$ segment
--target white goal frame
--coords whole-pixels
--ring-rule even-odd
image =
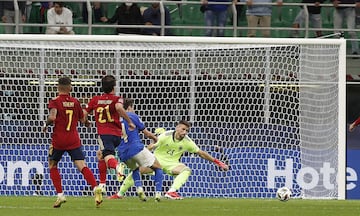
[[[339,54],[338,75],[339,79],[338,84],[338,110],[339,108],[338,117],[338,165],[337,170],[340,170],[337,174],[338,188],[338,199],[342,200],[346,198],[346,119],[346,67],[346,40],[342,39],[308,39],[276,38],[222,38],[200,37],[171,37],[137,36],[133,35],[129,36],[118,36],[106,35],[102,36],[82,35],[24,35],[16,34],[14,35],[0,34],[0,41],[12,40],[25,41],[87,41],[108,42],[106,41],[117,42],[140,42],[163,43],[173,42],[178,43],[190,44],[194,43],[198,44],[205,43],[230,44],[259,45],[291,45],[306,44],[329,45],[340,45]]]

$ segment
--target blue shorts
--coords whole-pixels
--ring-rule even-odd
[[[103,158],[107,156],[108,155],[115,155],[115,149],[119,146],[121,141],[121,137],[113,135],[99,135],[99,139],[98,139],[100,146],[100,148],[102,151]]]
[[[79,160],[85,160],[85,156],[82,150],[82,147],[76,148],[77,149],[67,150],[60,150],[52,148],[52,145],[49,150],[49,159],[52,160],[56,161],[60,161],[62,157],[65,152],[68,152],[69,156],[70,156],[72,161]]]

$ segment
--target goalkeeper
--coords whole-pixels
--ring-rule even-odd
[[[191,174],[191,169],[180,161],[181,156],[185,152],[195,153],[204,159],[214,163],[221,168],[226,171],[229,169],[228,165],[214,158],[206,152],[201,150],[194,142],[191,138],[187,136],[191,125],[188,121],[180,120],[174,130],[164,132],[158,137],[158,141],[154,144],[151,144],[147,147],[151,150],[155,149],[154,154],[160,163],[165,173],[174,177],[174,181],[169,190],[165,193],[165,197],[176,200],[183,199],[177,192],[181,186],[185,184]],[[118,193],[110,197],[110,199],[124,198],[125,192],[134,184],[131,173],[124,181]],[[140,172],[143,173],[150,173],[153,171],[147,168],[141,167]]]

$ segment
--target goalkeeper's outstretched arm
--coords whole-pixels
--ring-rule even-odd
[[[197,153],[200,157],[204,159],[214,163],[221,168],[226,171],[229,169],[229,166],[215,158],[211,156],[211,155],[204,151],[200,150]]]

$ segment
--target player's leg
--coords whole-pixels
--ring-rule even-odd
[[[143,201],[147,201],[147,198],[144,191],[142,186],[142,182],[139,168],[138,163],[135,157],[136,155],[134,157],[126,161],[125,163],[132,171],[132,175],[134,183],[134,184],[136,187],[137,194],[140,200]]]
[[[134,181],[132,175],[132,171],[125,179],[122,184],[118,192],[110,197],[109,199],[120,199],[124,197],[126,193],[129,189],[130,188],[134,185]],[[153,173],[152,172],[154,171],[150,168],[146,167],[140,167],[139,169],[141,174]]]
[[[140,152],[133,157],[133,158],[139,166],[144,167],[150,167],[155,173],[155,185],[156,189],[155,198],[156,201],[160,201],[162,194],[162,193],[163,171],[161,166],[157,159],[155,157],[147,148],[143,148]],[[135,186],[137,183],[134,176],[135,172],[133,172],[133,177],[135,181]]]
[[[151,167],[152,170],[154,170],[155,174],[154,178],[155,182],[155,190],[156,188],[155,199],[156,201],[160,201],[161,197],[162,197],[162,193],[163,177],[163,171],[161,166],[158,160],[157,160],[154,156],[155,160],[152,166]]]
[[[69,154],[74,164],[77,168],[82,174],[87,183],[90,185],[94,192],[95,202],[95,207],[99,207],[103,200],[102,195],[102,190],[101,188],[97,186],[96,180],[93,173],[86,165],[85,161],[85,157],[80,147],[79,148],[68,151]]]
[[[57,165],[59,160],[61,159],[64,152],[65,151],[53,149],[55,148],[53,148],[52,144],[49,149],[49,163],[49,167],[50,177],[57,193],[57,199],[52,207],[57,208],[61,207],[62,204],[66,202],[66,199],[63,193],[62,186],[61,178]]]
[[[102,154],[107,166],[107,168],[114,169],[115,169],[118,176],[121,180],[121,176],[124,176],[123,171],[123,166],[119,165],[119,164],[114,155],[115,155],[115,148],[120,144],[121,138],[121,137],[114,136],[110,135],[100,135],[100,137],[102,144],[104,147],[103,151],[102,149]]]
[[[168,192],[166,192],[165,197],[172,199],[177,199],[175,200],[182,199],[182,198],[177,192],[180,188],[181,186],[185,184],[191,174],[191,169],[184,164],[182,163],[178,163],[175,167],[174,165],[172,169],[171,167],[171,174],[175,176],[174,181],[170,188]]]
[[[142,186],[142,182],[140,173],[139,168],[136,168],[136,169],[132,171],[133,178],[134,180],[134,184],[136,188],[137,194],[140,200],[143,201],[147,201],[147,198],[145,194],[144,190]]]
[[[102,154],[101,147],[96,153],[98,161],[99,179],[99,187],[103,188],[102,189],[102,193],[105,194],[106,194],[106,180],[107,168],[105,160],[102,158]]]

